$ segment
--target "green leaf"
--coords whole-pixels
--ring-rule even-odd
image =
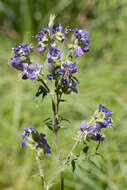
[[[60,102],[66,102],[68,100],[62,99],[60,99]]]
[[[45,122],[44,122],[47,127],[51,130],[53,131],[52,121],[51,123],[51,121],[47,122],[49,121]]]
[[[91,173],[91,170],[90,165],[88,161],[89,160],[78,160],[77,163],[80,167],[86,171],[86,172]]]
[[[53,131],[53,129],[50,125],[46,125],[49,129]]]
[[[75,161],[73,159],[71,162],[72,168],[73,173],[74,172],[76,167],[75,165]]]
[[[90,147],[86,146],[81,150],[85,153],[87,153],[89,148]]]
[[[91,156],[89,159],[91,163],[95,165],[96,167],[101,168],[101,166],[97,158],[95,157],[97,156]]]
[[[51,120],[51,118],[50,117],[46,118],[43,122],[45,122],[49,120]]]
[[[59,117],[58,115],[60,123],[63,121],[65,121],[69,123],[71,123],[69,120],[59,115]]]
[[[39,97],[42,93],[42,95],[43,100],[48,93],[48,90],[45,88],[47,87],[45,87],[41,85],[40,85],[36,93],[36,97]]]

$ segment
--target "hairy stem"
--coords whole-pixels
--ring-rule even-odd
[[[55,138],[55,142],[57,154],[58,155],[59,165],[62,166],[62,162],[60,148],[57,135],[58,127],[58,120],[57,122],[58,114],[58,99],[56,94],[55,89],[56,88],[54,84],[54,88],[52,96],[52,104],[53,120],[53,130]],[[64,190],[64,177],[63,172],[60,172],[60,190]]]
[[[44,175],[43,169],[42,168],[40,159],[38,154],[37,152],[36,159],[37,163],[40,174],[41,181],[42,187],[44,187],[45,190],[48,190],[45,180]]]
[[[80,142],[83,135],[81,134],[79,138],[74,144],[66,159],[64,163],[65,164],[67,164],[71,157],[74,151]]]

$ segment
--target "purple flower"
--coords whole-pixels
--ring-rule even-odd
[[[100,133],[100,129],[96,128],[96,126],[94,126],[90,125],[87,129],[88,130],[87,134],[91,134],[91,135],[95,133]]]
[[[47,27],[45,28],[40,32],[37,34],[36,34],[35,38],[38,39],[38,45],[37,52],[39,53],[43,53],[46,49],[47,44],[48,46],[48,42],[50,35],[51,30],[52,32],[52,28],[51,27]]]
[[[112,114],[110,110],[109,110],[105,112],[105,116],[108,117],[112,117]]]
[[[43,31],[39,32],[38,34],[36,34],[35,38],[39,40],[43,39],[44,35],[43,36]]]
[[[93,136],[95,139],[96,134],[99,134],[100,133],[100,129],[96,128],[96,126],[91,125],[87,127],[87,125],[85,121],[83,121],[81,125],[80,130],[82,133],[82,134],[86,136],[86,138],[88,138],[92,137],[93,140]]]
[[[52,31],[52,28],[51,27],[47,27],[45,28],[40,32],[37,34],[36,34],[35,38],[39,40],[37,41],[41,41],[44,37],[45,36],[49,35],[50,31]]]
[[[44,150],[44,154],[49,153],[51,153],[51,150],[49,149],[51,149],[48,143],[47,144],[47,140],[44,138],[46,135],[42,133],[40,133],[41,140],[42,146],[42,147]],[[41,144],[40,145],[41,147]]]
[[[32,131],[34,131],[34,126],[31,124],[30,123],[29,129]]]
[[[88,46],[89,42],[89,41],[88,37],[89,39],[88,33],[85,29],[81,31],[81,38],[80,39],[82,43],[84,43],[85,46]]]
[[[82,56],[84,52],[83,53],[83,48],[81,48],[80,46],[76,48],[75,51],[75,58]]]
[[[99,110],[99,112],[104,112],[105,114],[105,115],[101,115],[97,112],[95,117],[92,119],[92,123],[88,126],[86,124],[84,120],[81,125],[80,130],[85,137],[87,138],[85,139],[92,139],[98,141],[103,141],[105,137],[101,134],[101,130],[104,128],[109,128],[107,127],[111,126],[112,122],[111,115],[112,117],[111,111],[107,109],[104,105],[100,104],[98,108]],[[101,117],[103,116],[103,118]]]
[[[106,118],[102,123],[102,124],[104,127],[108,127],[112,122],[111,119],[107,120]]]
[[[45,50],[45,48],[39,47],[41,45],[38,45],[37,52],[39,53],[43,53]]]
[[[27,44],[20,44],[22,45],[17,46],[19,45],[15,45],[13,49],[14,53],[14,55],[10,60],[10,65],[22,73],[22,77],[23,79],[27,79],[28,78],[27,73],[28,62],[29,63],[30,63],[30,59],[29,57],[31,52],[32,54],[33,50],[33,49],[31,45]]]
[[[47,56],[48,62],[51,63],[55,61],[56,60],[60,59],[60,56],[62,52],[62,50],[58,50],[55,46],[51,46],[49,49]]]
[[[87,46],[83,48],[82,49],[84,53],[89,51],[89,48]]]
[[[29,54],[33,52],[33,49],[31,45],[27,44],[22,44],[18,46],[16,44],[13,49],[14,51],[14,57],[28,56],[31,55]]]
[[[27,140],[28,136],[34,131],[34,128],[32,124],[30,124],[29,128],[24,128],[24,131],[22,135],[21,134],[22,139],[23,139]],[[21,143],[20,141],[20,145],[23,147],[28,143],[26,141],[22,141]]]
[[[78,29],[76,28],[75,27],[72,31],[77,38],[80,39],[81,38],[81,34],[80,34]]]
[[[98,108],[100,112],[101,111],[105,113],[105,117],[110,117],[108,118],[112,117],[112,115],[111,111],[106,108],[103,104],[100,104]]]
[[[96,123],[96,127],[97,129],[101,129],[102,127],[101,123]]]
[[[89,41],[88,37],[89,39],[88,33],[85,29],[83,30],[79,30],[76,28],[72,30],[74,34],[80,43],[81,42],[84,46],[88,46],[89,42]]]
[[[81,131],[84,136],[85,134],[86,139],[92,139],[96,141],[103,141],[104,139],[104,137],[101,133],[101,132],[100,128],[98,128],[95,126],[91,125],[87,127],[86,123],[84,120],[81,125],[80,130]]]
[[[24,128],[24,132],[27,133],[31,132],[30,131],[29,128]]]
[[[18,45],[14,45],[13,49],[15,53],[16,54],[20,49]]]
[[[27,143],[23,141],[21,142],[20,143],[21,147],[27,146],[26,145]]]
[[[76,28],[72,30],[76,38],[78,39],[79,45],[75,50],[75,58],[76,58],[83,55],[84,53],[89,51],[88,47],[89,43],[89,37],[87,32],[84,28],[84,30],[79,30]]]
[[[30,124],[29,128],[24,128],[24,133],[23,131],[22,138],[25,139],[26,139],[33,130],[34,132],[34,128],[32,124]]]
[[[42,53],[47,49],[43,47],[43,43],[40,41],[39,40],[38,45],[37,51],[38,53]]]
[[[94,137],[96,141],[104,141],[105,137],[102,135],[98,133],[98,135],[97,133]]]
[[[66,36],[65,33],[63,33],[62,38],[63,42],[64,41],[66,40]]]
[[[53,76],[51,75],[47,75],[46,81],[47,80],[52,80],[53,78]]]
[[[83,121],[81,125],[80,130],[82,133],[86,138],[87,139],[92,139],[98,141],[102,141],[104,140],[104,136],[101,134],[101,130],[104,128],[109,128],[107,127],[111,126],[112,122],[111,116],[111,111],[106,108],[106,107],[101,104],[100,104],[98,108],[100,113],[100,111],[101,111],[105,113],[105,115],[101,115],[97,112],[95,116],[92,120],[93,121],[89,123],[91,124],[87,126],[85,121]]]
[[[66,36],[65,31],[63,28],[63,27],[60,23],[58,27],[57,25],[56,29],[55,27],[56,33],[60,38],[61,36],[62,41],[65,41],[66,40]]]
[[[41,74],[42,70],[42,65],[40,64],[35,63],[37,64],[33,65],[23,64],[22,79],[28,79],[28,78],[32,80],[34,80],[38,78]]]
[[[58,74],[63,75],[63,87],[65,90],[64,92],[68,94],[72,92],[72,91],[76,93],[78,92],[76,88],[76,87],[78,83],[75,78],[74,79],[72,75],[77,72],[78,72],[78,70],[76,66],[76,63],[69,62],[67,63],[63,63],[61,66],[61,68],[58,68],[57,71]]]
[[[34,133],[33,131],[33,139],[37,144],[36,148],[42,148],[44,152],[44,154],[51,153],[51,149],[46,139],[45,138],[46,135],[42,133],[39,134],[36,130]]]
[[[73,81],[69,83],[69,86],[71,90],[72,91],[76,93],[78,93],[78,89],[77,91],[76,87],[78,83],[77,81]]]
[[[66,93],[69,94],[73,91],[73,92],[78,93],[78,89],[77,91],[76,87],[78,83],[78,82],[68,78],[66,79],[64,79],[63,82],[64,88],[66,89]]]
[[[25,79],[23,80],[28,79],[28,64],[26,63],[22,63],[22,65],[23,69],[21,73],[22,75],[22,79]]]
[[[64,85],[69,85],[71,82],[71,80],[69,79],[64,79],[64,83],[63,81]]]
[[[76,63],[74,63],[68,62],[70,63],[64,64],[66,63],[62,64],[61,68],[57,69],[57,72],[62,75],[66,78],[69,78],[69,76],[77,72],[78,72],[78,70],[76,66]]]
[[[20,71],[22,71],[23,70],[22,61],[20,57],[12,57],[10,60],[10,62],[11,66]]]
[[[80,129],[83,133],[85,131],[83,130],[87,128],[87,125],[85,121],[86,120],[84,120],[81,125]]]
[[[62,32],[63,31],[63,27],[60,23],[59,26],[58,26],[54,29],[58,32]]]
[[[42,148],[44,150],[44,154],[51,153],[51,149],[46,139],[45,138],[46,135],[42,133],[39,134],[38,131],[35,130],[33,125],[31,123],[29,127],[30,128],[24,128],[24,131],[22,135],[22,139],[25,139],[25,141],[22,141],[20,144],[22,147],[26,145],[27,143],[26,141],[30,140],[28,139],[29,135],[33,141],[33,142],[31,141],[28,143],[32,143],[35,142],[36,149],[37,148]]]
[[[27,137],[27,133],[24,132],[22,135],[22,139],[26,139]]]

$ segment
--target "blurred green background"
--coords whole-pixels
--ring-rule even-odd
[[[79,93],[64,97],[69,100],[60,108],[61,115],[71,120],[71,124],[67,129],[62,129],[59,135],[61,148],[64,149],[63,157],[65,156],[72,146],[76,132],[79,128],[82,120],[88,120],[100,103],[102,103],[114,112],[113,116],[114,124],[112,129],[106,131],[106,141],[100,146],[100,151],[104,156],[104,158],[98,158],[97,166],[86,162],[79,164],[73,176],[72,172],[65,171],[65,190],[127,190],[127,0],[121,0],[51,0],[1,0],[0,3],[0,150],[1,154],[0,159],[0,190],[26,190],[41,189],[39,177],[35,177],[38,173],[33,153],[27,149],[21,149],[19,143],[21,139],[20,135],[24,127],[27,127],[30,123],[47,133],[47,137],[50,144],[54,145],[52,136],[43,125],[43,120],[51,114],[49,109],[50,103],[48,98],[43,102],[34,98],[34,94],[37,87],[33,82],[19,80],[18,76],[16,71],[8,66],[8,62],[12,54],[11,49],[14,43],[21,42],[29,38],[30,39],[38,32],[47,25],[50,13],[56,13],[56,24],[60,23],[65,26],[87,28],[90,38],[90,52],[80,59],[79,69],[80,71],[78,75],[80,83],[78,89]],[[54,160],[52,165],[50,158],[44,157],[42,163],[46,171],[46,179],[54,176],[54,170],[57,164]],[[55,190],[59,189],[58,183],[59,178],[57,174],[54,186],[50,189]],[[92,143],[91,149],[96,147],[96,143]]]

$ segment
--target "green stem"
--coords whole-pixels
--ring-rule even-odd
[[[39,78],[38,81],[40,81],[44,86],[47,90],[49,93],[49,88],[48,87],[44,81],[43,79]]]
[[[56,150],[58,155],[59,165],[62,166],[62,160],[61,156],[60,147],[59,145],[57,133],[58,129],[57,119],[58,117],[58,98],[55,91],[56,88],[54,84],[53,88],[55,89],[53,89],[52,100],[52,104],[53,120],[53,130],[55,138],[55,140]],[[64,190],[64,177],[63,172],[60,172],[60,190]],[[53,83],[55,82],[54,80]]]
[[[43,186],[45,190],[48,190],[48,188],[45,181],[44,174],[41,164],[40,158],[39,157],[38,152],[36,152],[37,156],[36,154],[36,159],[38,167],[40,174],[41,181],[42,183],[42,188]]]
[[[68,155],[64,163],[65,164],[67,164],[71,157],[74,151],[80,142],[83,135],[81,134],[78,140],[76,141]]]
[[[98,151],[100,144],[100,140],[96,148],[95,154],[99,153],[98,152]]]

